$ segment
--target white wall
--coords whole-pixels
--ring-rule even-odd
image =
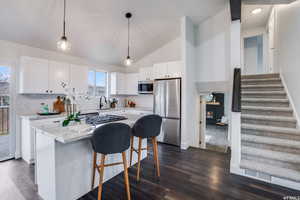
[[[230,27],[231,21],[230,10],[229,6],[230,5],[226,6],[220,11],[215,15],[207,19],[201,23],[197,26],[196,39],[196,82],[199,92],[203,93],[216,92],[224,92],[226,97],[230,96],[229,95],[230,87],[230,76],[233,72],[230,67]],[[230,109],[230,103],[227,99],[225,107],[225,114],[227,117]]]
[[[229,81],[229,74],[234,72],[229,71],[230,67],[230,20],[231,22],[229,5],[222,10],[214,16],[209,18],[203,22],[198,25],[197,32],[197,52],[196,57],[197,71],[196,80],[202,82]]]
[[[295,2],[287,5],[276,6],[277,20],[277,29],[276,34],[278,54],[277,61],[280,68],[281,74],[284,80],[297,115],[299,121],[300,107],[300,81],[299,77],[300,73],[300,58],[299,54],[300,50],[300,0]]]
[[[195,81],[196,77],[196,37],[197,27],[193,23],[188,17],[183,17],[181,22],[182,42],[182,58],[184,70],[183,69],[182,88],[182,121],[181,144],[181,148],[185,149],[190,146],[199,147],[199,124],[198,115],[200,110],[198,109],[200,99],[197,93]]]
[[[176,37],[178,38],[172,40],[156,50],[137,61],[131,67],[127,67],[127,71],[131,72],[132,71],[136,71],[141,67],[150,67],[154,65],[152,64],[164,62],[175,61],[181,60],[181,42],[180,37]]]

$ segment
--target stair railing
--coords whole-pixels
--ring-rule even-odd
[[[241,69],[239,68],[235,68],[234,70],[233,89],[232,106],[232,112],[241,112]]]

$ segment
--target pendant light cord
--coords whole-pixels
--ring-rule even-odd
[[[129,58],[130,48],[130,43],[129,45],[130,39],[130,18],[128,18],[128,56]]]
[[[66,0],[64,0],[64,9],[63,22],[63,35],[65,38],[65,31],[66,33],[65,28],[66,24],[65,20],[66,16]]]

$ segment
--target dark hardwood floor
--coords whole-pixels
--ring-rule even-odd
[[[196,199],[237,200],[264,200],[266,199],[279,200],[286,196],[300,196],[300,191],[296,191],[247,178],[235,175],[229,174],[230,156],[230,152],[225,154],[195,149],[190,149],[186,151],[182,151],[175,147],[167,145],[159,145],[159,157],[161,168],[161,176],[158,180],[155,175],[155,170],[151,154],[150,159],[146,159],[142,161],[141,181],[137,183],[135,178],[136,174],[136,166],[130,168],[129,172],[131,187],[132,199],[139,200],[157,200],[161,199],[170,200],[192,200]],[[122,173],[103,185],[103,199],[126,199],[126,194],[124,189],[123,174]],[[80,200],[97,200],[97,189],[80,198]]]
[[[261,200],[266,199],[279,200],[286,196],[300,196],[300,191],[296,191],[247,178],[235,175],[229,174],[230,153],[225,154],[195,149],[190,149],[186,151],[182,151],[175,147],[167,145],[159,145],[159,156],[161,167],[161,178],[157,180],[151,154],[150,158],[142,161],[141,181],[138,184],[135,180],[136,172],[136,166],[130,168],[129,172],[131,188],[131,195],[133,200],[153,200],[157,199],[174,200],[210,199],[221,200]],[[12,160],[4,162],[0,162],[0,200],[40,200],[33,182],[33,167],[29,167],[24,161],[18,160]],[[103,199],[115,200],[126,199],[126,194],[124,189],[123,174],[120,174],[104,184],[103,189]],[[80,200],[97,200],[97,189],[80,198]]]

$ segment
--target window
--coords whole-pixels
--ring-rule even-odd
[[[94,70],[90,70],[88,74],[89,94],[89,95],[94,96],[107,96],[107,72],[103,72]]]

